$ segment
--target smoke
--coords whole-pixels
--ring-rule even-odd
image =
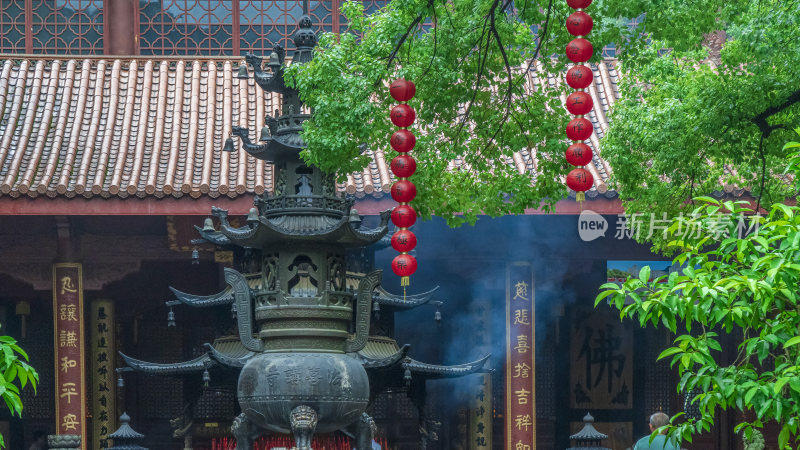
[[[416,224],[418,270],[411,278],[409,293],[422,292],[440,286],[434,299],[443,301],[441,326],[434,321],[435,308],[425,306],[397,313],[395,317],[395,334],[399,344],[411,344],[410,357],[428,363],[454,365],[474,361],[487,352],[492,355],[486,366],[502,372],[506,348],[506,270],[509,263],[521,261],[529,263],[534,274],[534,288],[536,306],[535,323],[537,348],[536,360],[539,365],[543,345],[550,345],[559,339],[560,325],[568,322],[566,315],[571,304],[592,307],[599,287],[606,279],[606,259],[654,259],[647,248],[631,241],[619,242],[609,235],[587,242],[579,238],[578,217],[573,215],[534,215],[479,219],[475,225],[451,229],[440,218]],[[448,399],[455,408],[469,406],[466,402],[478,382],[478,377],[471,376],[459,379],[429,383],[429,392],[441,385],[436,397]],[[376,251],[376,267],[384,269],[383,286],[392,292],[400,292],[399,279],[391,271],[391,259],[397,254],[392,248]],[[480,334],[484,334],[484,345],[478,345],[475,338]],[[608,222],[614,224],[616,217],[607,216]],[[502,377],[496,375],[495,382],[502,382]]]

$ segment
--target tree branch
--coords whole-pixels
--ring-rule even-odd
[[[408,27],[404,34],[403,34],[390,55],[387,63],[386,68],[388,69],[395,58],[401,47],[422,19],[425,12],[429,8],[433,6],[435,0],[428,0],[426,6],[417,16]]]
[[[775,125],[769,125],[768,118],[777,113],[800,101],[800,90],[797,90],[792,93],[789,96],[782,104],[770,107],[765,110],[751,119],[760,129],[763,138],[768,138],[772,131],[782,128],[786,128],[786,125],[781,124]]]
[[[764,188],[766,180],[766,159],[763,150],[763,142],[765,137],[762,131],[758,149],[759,153],[759,157],[761,161],[761,179],[760,186],[756,208],[755,207],[756,214],[760,209],[760,202],[764,192]]]
[[[424,79],[427,74],[432,66],[433,63],[437,55],[437,30],[438,26],[435,5],[432,9],[433,17],[433,53],[429,62],[428,66],[425,70],[420,77],[420,79]]]
[[[553,2],[553,0],[549,0],[548,8],[542,34],[539,38],[536,48],[529,64],[525,71],[526,75],[530,70],[532,66],[537,59],[541,48],[549,30],[549,22],[551,17]]]
[[[460,136],[468,119],[473,105],[478,93],[483,72],[489,52],[489,44],[492,36],[488,36],[484,55],[477,72],[477,77],[472,97],[467,105],[464,115],[459,126],[456,136]],[[484,28],[482,32],[480,40],[482,40],[484,35],[486,35],[486,27],[488,23],[488,16],[484,22]],[[478,58],[480,58],[480,46],[479,48]]]

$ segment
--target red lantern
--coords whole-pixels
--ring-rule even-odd
[[[414,122],[415,118],[415,113],[413,109],[406,104],[401,104],[393,107],[391,111],[391,120],[394,125],[400,127],[408,127]]]
[[[395,274],[401,277],[408,277],[414,273],[417,268],[417,263],[416,259],[412,256],[407,254],[400,254],[393,259],[392,264],[392,269]]]
[[[569,172],[566,182],[568,187],[574,191],[579,192],[584,192],[589,190],[593,185],[593,177],[590,172],[582,168],[576,168]]]
[[[575,38],[566,46],[566,52],[567,56],[571,61],[576,63],[588,61],[591,57],[593,52],[593,46],[588,40],[581,38]]]
[[[591,147],[583,143],[574,143],[567,148],[566,153],[566,159],[571,165],[578,166],[584,166],[592,161],[592,152]]]
[[[415,160],[410,155],[403,154],[396,157],[391,161],[390,166],[392,171],[397,177],[401,178],[405,178],[410,177],[414,173],[416,168],[416,164]]]
[[[390,145],[394,150],[402,153],[407,152],[413,149],[416,143],[416,138],[414,134],[410,131],[405,129],[401,129],[394,132],[390,139]]]
[[[391,240],[391,244],[393,249],[399,252],[408,252],[414,249],[417,243],[417,239],[413,232],[406,230],[399,230],[392,236]]]
[[[591,16],[582,11],[577,11],[569,16],[567,19],[566,24],[567,29],[570,34],[576,36],[585,36],[593,29],[593,20]]]
[[[569,69],[566,74],[566,81],[569,86],[574,89],[582,89],[587,87],[592,83],[593,77],[591,69],[584,65],[577,65]]]
[[[566,131],[567,136],[570,140],[577,141],[582,141],[588,139],[591,135],[593,131],[593,127],[590,121],[585,118],[574,118],[567,124]]]
[[[593,102],[592,97],[587,93],[582,91],[572,92],[567,98],[566,103],[567,110],[574,115],[583,115],[587,114],[592,110]]]
[[[415,93],[415,84],[402,78],[398,79],[391,83],[390,88],[390,93],[393,98],[398,101],[401,102],[407,101],[414,97]]]
[[[592,2],[592,0],[567,0],[567,5],[574,9],[583,9],[589,6]]]
[[[411,206],[407,205],[399,205],[392,210],[391,217],[392,223],[396,226],[400,228],[406,228],[410,227],[415,223],[416,219],[416,212]]]
[[[407,180],[401,180],[394,183],[391,188],[391,195],[393,199],[399,203],[404,203],[411,202],[415,198],[416,194],[416,189],[415,185],[411,182]]]

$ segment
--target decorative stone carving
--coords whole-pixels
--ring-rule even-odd
[[[295,444],[298,450],[311,450],[311,442],[318,420],[316,412],[313,408],[305,405],[301,405],[296,407],[291,411],[290,416],[291,428],[295,438]]]
[[[81,435],[48,435],[48,448],[52,450],[80,450],[81,446]]]

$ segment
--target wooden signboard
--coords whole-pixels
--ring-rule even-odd
[[[605,306],[597,309],[587,308],[575,308],[571,326],[570,379],[571,383],[570,408],[593,410],[612,409],[632,409],[633,337],[631,321],[620,322],[618,314]]]
[[[84,361],[84,324],[82,270],[81,265],[76,263],[58,263],[53,265],[54,330],[55,362],[55,390],[56,394],[55,411],[57,434],[70,435],[82,435],[81,448],[86,450],[86,395]]]
[[[92,400],[93,432],[94,448],[107,448],[109,444],[106,436],[116,430],[115,421],[116,416],[115,399],[115,373],[114,362],[115,358],[114,311],[114,303],[110,300],[96,300],[91,303],[90,317],[91,323],[91,350]]]
[[[492,423],[493,419],[492,392],[492,376],[489,372],[471,375],[467,381],[470,387],[471,399],[471,410],[469,424],[470,435],[468,448],[472,450],[493,449]],[[470,315],[476,319],[474,330],[470,336],[470,345],[473,350],[472,354],[477,357],[478,355],[482,356],[491,352],[492,337],[491,302],[485,298],[478,298],[473,301],[470,307]]]
[[[535,430],[536,426],[535,401],[535,308],[533,271],[529,263],[522,262],[510,264],[507,269],[506,286],[506,438],[505,449],[530,450],[535,448]]]

